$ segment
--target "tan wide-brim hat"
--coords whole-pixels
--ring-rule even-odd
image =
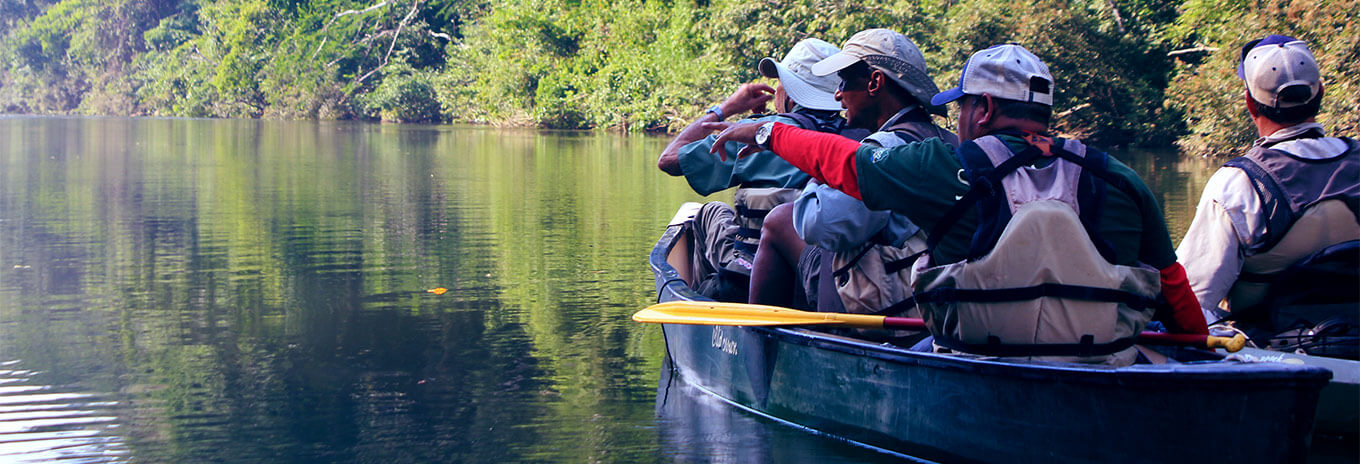
[[[942,115],[946,114],[944,107],[931,106],[931,98],[940,91],[930,76],[923,54],[915,44],[903,34],[887,29],[869,29],[857,33],[845,42],[840,52],[811,66],[815,75],[830,75],[859,61],[863,61],[870,66],[881,71],[910,94],[930,112]]]
[[[843,108],[834,96],[840,83],[839,76],[820,76],[813,73],[811,69],[812,65],[840,51],[838,47],[819,39],[807,38],[794,45],[781,62],[769,57],[763,58],[758,64],[758,68],[762,75],[773,78],[778,78],[786,93],[797,105],[810,109],[837,111]]]

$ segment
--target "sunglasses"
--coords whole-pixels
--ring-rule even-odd
[[[868,87],[866,85],[870,75],[866,73],[859,73],[851,71],[847,68],[837,72],[837,76],[841,78],[837,88],[838,92],[863,90]],[[855,84],[847,84],[853,81]]]

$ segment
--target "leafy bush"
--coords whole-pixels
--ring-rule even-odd
[[[378,117],[385,122],[410,123],[433,123],[442,121],[439,103],[430,74],[405,68],[397,72],[388,73],[380,85],[363,99],[367,108],[366,113],[371,117]]]
[[[1054,0],[1020,3],[999,3],[982,0],[965,0],[950,9],[945,34],[947,64],[942,74],[947,82],[941,89],[955,86],[963,63],[971,53],[991,45],[1012,42],[1023,44],[1047,64],[1055,79],[1054,128],[1059,132],[1109,145],[1165,143],[1158,136],[1172,130],[1158,117],[1162,97],[1160,87],[1169,66],[1148,59],[1144,44],[1131,39],[1119,30],[1113,15],[1102,2],[1090,5]]]

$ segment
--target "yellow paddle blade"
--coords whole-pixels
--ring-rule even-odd
[[[843,327],[870,328],[883,328],[883,316],[834,313],[822,313],[802,311],[774,306],[704,301],[671,301],[650,306],[634,314],[632,319],[637,322],[701,325],[746,326],[819,325],[831,325]]]

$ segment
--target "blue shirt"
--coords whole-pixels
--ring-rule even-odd
[[[817,182],[810,182],[794,202],[793,221],[795,230],[805,242],[834,252],[853,252],[872,239],[879,244],[899,247],[921,229],[904,216],[886,211],[872,211],[861,201],[838,190]],[[880,130],[865,139],[864,144],[875,146],[895,146],[908,143],[893,132],[882,130],[895,124],[897,120],[910,112],[914,107],[903,109],[887,121]]]
[[[724,161],[709,151],[717,139],[716,134],[680,147],[678,159],[683,175],[695,192],[705,196],[733,187],[767,187],[798,188],[806,184],[810,177],[772,152],[766,150],[738,160],[736,155],[745,145],[730,141],[724,148],[728,158]],[[740,123],[773,121],[798,126],[793,119],[775,115],[742,120]]]

